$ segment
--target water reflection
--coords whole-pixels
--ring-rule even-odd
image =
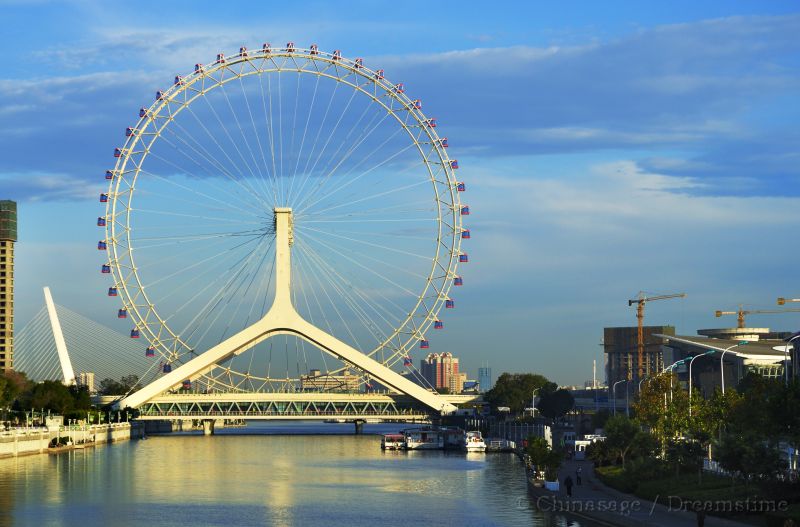
[[[324,425],[293,424],[288,426],[229,431],[210,438],[199,435],[170,435],[61,454],[0,460],[0,525],[174,525],[181,522],[196,525],[354,525],[421,523],[428,525],[565,525],[564,521],[535,512],[528,497],[521,466],[513,455],[448,452],[382,452],[378,435],[274,435],[274,432],[308,432]],[[253,429],[273,435],[251,435]]]

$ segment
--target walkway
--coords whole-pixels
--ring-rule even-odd
[[[628,494],[617,491],[603,484],[595,475],[591,461],[566,460],[559,471],[560,490],[556,493],[536,490],[541,495],[537,500],[537,504],[542,510],[569,513],[592,524],[622,526],[694,527],[698,525],[696,513],[679,510],[677,500],[671,509],[665,506]],[[752,527],[751,524],[706,515],[704,526],[709,527]],[[582,485],[573,485],[571,499],[567,495],[563,483],[568,474],[576,483],[576,469],[582,468]]]

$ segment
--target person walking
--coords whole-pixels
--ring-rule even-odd
[[[566,488],[568,498],[572,496],[572,491],[573,481],[571,477],[572,476],[567,476],[564,481],[564,484]]]
[[[581,477],[582,473],[582,468],[580,467],[578,467],[576,471],[576,483],[579,487],[581,485],[582,481]]]

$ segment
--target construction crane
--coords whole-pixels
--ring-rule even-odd
[[[788,302],[800,302],[800,298],[786,298],[780,297],[776,300],[778,305],[783,305]]]
[[[751,314],[776,314],[790,312],[800,312],[800,309],[792,308],[793,309],[773,310],[744,310],[742,304],[737,311],[715,311],[715,316],[720,317],[724,315],[737,315],[737,328],[745,328],[745,316]]]
[[[640,380],[643,376],[643,366],[644,344],[643,331],[644,309],[645,303],[652,301],[663,300],[675,298],[683,298],[687,296],[685,293],[671,294],[647,297],[644,292],[640,291],[636,299],[627,300],[629,307],[637,303],[637,317],[638,321],[637,344],[637,365],[638,377]],[[631,369],[629,366],[628,371],[628,380],[631,380]]]

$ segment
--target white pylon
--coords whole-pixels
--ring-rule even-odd
[[[313,325],[298,314],[291,301],[291,246],[293,241],[292,208],[274,208],[276,240],[276,290],[273,304],[263,318],[188,362],[120,401],[118,408],[135,408],[155,397],[181,384],[183,380],[193,378],[212,370],[219,362],[250,349],[260,342],[272,336],[283,334],[295,335],[365,372],[386,386],[413,398],[442,414],[453,413],[457,408],[437,394],[427,390]]]
[[[46,305],[60,363],[64,379],[63,383],[68,386],[75,383],[75,375],[68,352],[62,330],[49,287],[43,288]]]

